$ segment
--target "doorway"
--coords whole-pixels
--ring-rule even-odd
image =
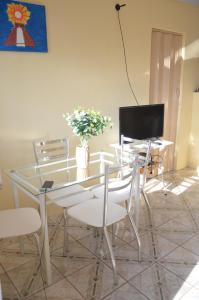
[[[182,64],[182,55],[183,35],[181,34],[155,29],[152,30],[151,49],[151,57],[150,80],[150,87],[149,100],[150,104],[163,103],[165,107],[164,124],[164,139],[172,141],[173,145],[169,148],[166,154],[164,166],[165,171],[174,170],[176,163],[175,148],[177,131],[177,127],[179,106],[180,88]]]

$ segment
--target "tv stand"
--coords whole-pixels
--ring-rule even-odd
[[[152,165],[149,167],[148,178],[151,178],[161,174],[162,173],[159,173],[160,168],[163,169],[164,162],[167,149],[169,146],[173,145],[173,142],[158,138],[149,139],[151,140],[151,161]],[[117,144],[111,144],[110,146],[114,148],[116,153],[117,155],[120,150],[121,152],[121,145]],[[126,144],[128,150],[128,144]]]

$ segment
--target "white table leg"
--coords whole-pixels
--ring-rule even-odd
[[[14,204],[15,208],[19,208],[20,207],[20,203],[18,189],[16,184],[12,181],[12,188],[13,194]],[[24,254],[24,245],[23,238],[21,237],[19,237],[19,241],[20,251],[23,256]]]
[[[135,185],[135,223],[138,230],[139,228],[139,221],[140,211],[141,199],[140,182],[140,169],[138,168],[136,172]]]
[[[42,226],[41,224],[42,229],[41,242],[41,247],[43,247],[43,253],[46,277],[48,285],[52,283],[52,276],[50,258],[49,240],[48,227],[47,213],[46,206],[46,199],[45,194],[41,194],[39,197],[40,203],[40,212],[41,220]]]

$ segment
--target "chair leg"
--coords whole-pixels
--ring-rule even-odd
[[[103,230],[100,229],[102,228],[96,228],[97,232],[97,240],[98,238],[97,248],[99,252],[101,259],[104,255],[103,247],[104,241],[104,235]]]
[[[94,227],[93,233],[93,237],[96,238],[100,237],[100,234],[99,229],[95,228]]]
[[[68,218],[66,209],[64,209],[64,239],[63,252],[63,256],[67,256],[67,255],[69,251],[69,240],[67,228],[68,222]]]
[[[142,194],[148,209],[150,210],[148,211],[151,211],[151,207],[147,197],[144,191],[142,189]]]
[[[46,280],[43,279],[43,273],[42,273],[44,269],[43,268],[43,262],[41,257],[42,253],[41,254],[42,250],[40,244],[40,239],[37,233],[32,234],[36,242],[37,249],[39,256],[39,261],[38,265],[37,262],[33,267],[29,269],[27,274],[26,275],[26,279],[24,283],[22,288],[21,288],[20,292],[23,297],[23,299],[27,297],[28,296],[35,279],[33,279],[37,276],[39,271],[41,270],[41,275],[43,282],[44,286],[46,284]]]
[[[42,255],[42,251],[39,235],[36,233],[33,234],[33,235],[36,241],[37,248],[39,256],[39,261],[40,261],[38,266],[38,268],[41,262],[41,271],[42,273],[44,269],[45,269],[43,264]],[[46,282],[46,277],[45,279],[45,284]]]
[[[21,255],[24,255],[25,252],[24,247],[24,241],[23,237],[20,237],[18,238],[19,242],[20,251]]]
[[[116,224],[112,224],[112,247],[115,247],[116,246],[115,241],[115,236],[116,228]]]
[[[60,219],[57,218],[56,222],[55,227],[50,237],[49,241],[50,247],[52,245],[56,235],[58,231],[58,229],[61,225],[62,219],[64,218],[63,214]]]
[[[41,252],[40,239],[37,233],[34,233],[33,235],[36,241],[37,248],[40,259],[41,257],[42,252],[41,254]]]
[[[164,173],[163,171],[161,176],[162,178],[163,191],[165,196],[167,196],[166,186],[165,183],[164,177]]]
[[[135,232],[136,237],[138,246],[138,261],[140,261],[141,257],[141,251],[140,253],[141,247],[141,243],[138,231],[134,221],[131,215],[129,214],[131,213],[128,213],[128,217],[134,232]]]
[[[111,242],[109,237],[108,232],[106,227],[102,228],[104,229],[104,233],[107,243],[109,251],[111,257],[111,261],[113,269],[114,285],[118,285],[118,280],[116,268],[116,264],[114,254],[112,249]]]

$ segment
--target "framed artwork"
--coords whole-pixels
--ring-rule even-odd
[[[0,0],[0,51],[11,51],[34,52],[48,52],[47,42],[46,21],[45,7],[41,5],[32,4],[19,1]]]

